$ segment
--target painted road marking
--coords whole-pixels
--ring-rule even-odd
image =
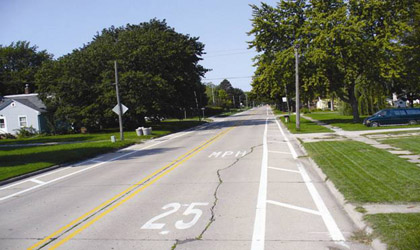
[[[235,151],[223,151],[213,152],[207,157],[210,158],[220,158],[218,157],[225,158],[227,156],[234,156],[235,158],[239,158],[245,156],[247,152],[246,150],[244,151],[236,151],[236,153],[235,155]]]
[[[274,120],[275,120],[277,124],[279,129],[280,129],[282,136],[283,134],[284,139],[286,142],[289,148],[294,159],[297,159],[297,154],[295,150],[291,144],[289,140],[286,136],[277,119],[275,117]]]
[[[260,182],[258,196],[254,226],[252,241],[251,250],[260,250],[264,249],[265,241],[266,208],[267,190],[268,151],[267,142],[267,137],[268,117],[265,123],[265,127],[263,137],[263,152],[261,166]],[[268,107],[267,109],[267,115],[268,113]]]
[[[318,211],[317,211],[310,209],[300,207],[284,203],[282,203],[270,200],[267,200],[267,203],[271,204],[288,208],[304,212],[317,215],[321,215],[322,214]]]
[[[303,179],[306,185],[317,208],[320,213],[327,228],[330,233],[331,238],[335,241],[345,241],[344,237],[333,218],[318,192],[312,182],[312,181],[304,168],[298,160],[297,165]],[[292,154],[294,159],[297,159],[297,154],[289,140],[286,136],[277,119],[275,120]]]
[[[185,222],[181,220],[175,221],[175,228],[183,230],[190,228],[196,224],[203,213],[201,209],[193,207],[200,206],[206,206],[210,203],[194,202],[186,205],[188,206],[183,214],[185,216],[194,215],[193,219],[189,222]],[[171,203],[162,207],[163,211],[169,208],[173,208],[168,211],[154,217],[145,223],[140,229],[162,229],[167,223],[156,223],[156,221],[175,213],[181,208],[181,203]]]
[[[299,171],[295,170],[286,169],[282,168],[268,167],[270,169],[281,171],[291,172],[296,173],[301,173]]]
[[[30,179],[30,181],[38,184],[43,185],[47,183],[36,179]]]
[[[284,154],[292,154],[290,152],[286,152],[276,151],[267,151],[270,153]]]
[[[335,241],[345,241],[344,237],[333,218],[318,192],[315,187],[306,171],[302,165],[298,161],[298,167],[304,181],[313,199],[318,210],[319,211],[328,230],[332,239]]]
[[[58,237],[77,226],[87,217],[91,217],[91,220],[77,229],[66,237],[51,247],[51,249],[55,249],[69,240],[112,211],[154,183],[177,167],[191,158],[199,152],[211,145],[214,142],[233,129],[233,126],[222,131],[210,139],[204,142],[200,145],[184,154],[173,161],[127,189],[90,211],[81,216],[70,223],[62,227],[42,240],[33,245],[28,249],[34,249],[38,247],[42,247],[48,244],[52,241],[58,239]],[[103,212],[99,211],[105,209]]]

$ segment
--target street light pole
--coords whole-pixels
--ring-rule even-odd
[[[124,141],[123,127],[122,116],[123,112],[122,111],[122,105],[120,101],[119,91],[118,82],[118,75],[117,66],[117,62],[115,59],[114,63],[115,73],[115,82],[117,99],[117,103],[119,112],[118,117],[119,115],[119,120],[120,136],[120,140],[123,141]]]
[[[298,52],[299,46],[298,44],[294,46],[295,52],[295,70],[296,80],[295,84],[296,94],[296,130],[300,131],[300,107],[299,88],[299,74],[298,69],[299,63],[299,59]]]

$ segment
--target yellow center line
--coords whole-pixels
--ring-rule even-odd
[[[44,246],[50,241],[54,240],[54,236],[55,237],[69,229],[77,225],[78,223],[120,199],[128,193],[142,185],[140,188],[117,203],[110,207],[100,214],[95,217],[88,223],[83,226],[56,244],[51,248],[55,248],[72,238],[80,232],[101,218],[105,215],[113,210],[120,205],[130,199],[141,191],[154,183],[162,177],[187,160],[211,144],[216,140],[234,128],[235,127],[231,127],[222,131],[210,139],[201,144],[195,148],[182,155],[168,164],[161,168],[156,171],[130,187],[111,198],[95,208],[79,217],[68,224],[62,227],[42,240],[27,249],[34,249],[40,246]],[[151,178],[156,177],[153,179]]]

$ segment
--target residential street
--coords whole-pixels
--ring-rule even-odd
[[[72,166],[59,169],[0,187],[0,249],[48,248],[71,249],[254,249],[370,249],[349,239],[357,229],[313,168],[306,160],[298,157],[303,154],[295,142],[289,138],[286,130],[276,121],[270,107],[263,106],[189,130],[146,142]]]

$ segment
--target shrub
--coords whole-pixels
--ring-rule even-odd
[[[300,113],[307,114],[311,113],[310,109],[306,107],[302,108],[301,109],[300,111],[302,112]]]
[[[0,134],[0,139],[15,139],[17,138],[13,135],[9,133],[3,133],[5,134]]]
[[[18,138],[24,138],[31,137],[38,134],[37,130],[31,126],[29,127],[23,127],[19,129],[16,130],[16,134]]]

